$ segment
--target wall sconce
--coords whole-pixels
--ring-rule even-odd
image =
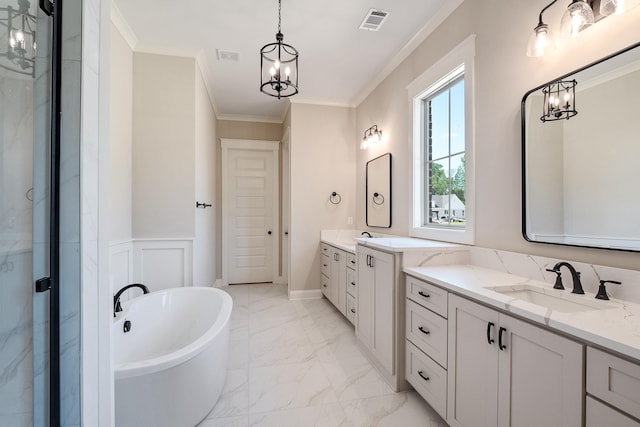
[[[0,52],[0,67],[18,73],[28,75],[33,75],[36,44],[35,39],[36,16],[28,12],[31,6],[29,0],[18,0],[18,9],[10,6],[0,8],[0,26],[5,28],[7,37],[6,52]]]
[[[582,31],[588,28],[596,22],[612,14],[622,14],[625,10],[634,7],[638,4],[638,0],[626,0],[627,4],[625,6],[625,0],[572,0],[562,16],[559,32],[561,37],[568,38],[574,38]],[[539,15],[538,25],[534,29],[529,39],[527,50],[527,56],[532,57],[539,57],[555,48],[555,41],[552,33],[548,25],[543,22],[542,17],[544,12],[559,0],[554,0],[542,9]]]
[[[376,124],[365,131],[364,134],[363,139],[360,145],[360,150],[366,150],[370,146],[377,143],[381,141],[382,137],[382,131],[378,129]]]
[[[575,107],[575,86],[578,84],[576,80],[568,81],[557,81],[542,89],[544,95],[543,108],[543,116],[540,118],[543,122],[567,119],[574,116],[578,113]]]

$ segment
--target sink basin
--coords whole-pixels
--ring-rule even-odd
[[[531,303],[555,311],[569,313],[599,310],[612,308],[609,305],[595,301],[586,300],[584,296],[573,295],[559,290],[548,290],[541,288],[528,285],[518,285],[514,286],[503,286],[491,287],[485,288],[495,292],[517,299]]]

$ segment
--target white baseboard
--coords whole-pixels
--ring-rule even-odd
[[[323,297],[321,290],[317,289],[318,290],[289,290],[289,299],[292,300],[319,299]]]

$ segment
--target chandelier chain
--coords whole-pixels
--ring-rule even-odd
[[[281,33],[281,0],[279,0],[278,11],[278,33]]]

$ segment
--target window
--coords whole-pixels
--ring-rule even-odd
[[[473,215],[474,211],[473,182],[473,62],[475,37],[471,36],[412,83],[409,87],[409,94],[413,107],[413,204],[410,236],[462,243],[474,244]]]

